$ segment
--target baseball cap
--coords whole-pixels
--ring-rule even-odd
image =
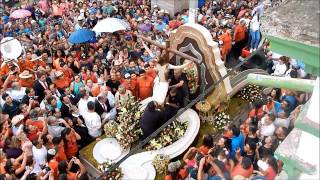
[[[127,73],[124,75],[125,79],[129,79],[131,77],[129,73]]]

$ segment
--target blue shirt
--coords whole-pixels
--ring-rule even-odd
[[[276,115],[283,111],[283,109],[281,107],[281,103],[277,101],[274,101],[274,107]]]
[[[288,106],[289,110],[288,108],[289,112],[290,112],[295,109],[295,108],[297,105],[297,98],[296,100],[295,96],[283,96],[282,99],[287,101],[288,102],[289,102]]]
[[[243,154],[244,150],[244,138],[241,132],[240,135],[237,137],[233,137],[231,140],[231,157],[234,158],[236,153],[237,148],[239,147],[240,149],[240,154]]]
[[[157,31],[163,32],[166,27],[166,24],[162,23],[160,24],[156,24],[155,28],[156,28]]]

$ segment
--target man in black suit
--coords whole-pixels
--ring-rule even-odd
[[[62,95],[60,98],[60,99],[62,103],[60,110],[61,112],[61,117],[64,118],[66,117],[73,118],[71,111],[72,105],[69,97],[65,95]]]
[[[51,82],[50,78],[47,78],[47,76],[44,72],[40,72],[38,75],[39,79],[35,81],[34,86],[33,84],[33,88],[35,92],[35,96],[38,96],[38,102],[40,102],[44,99],[45,95],[44,91],[47,90],[49,90],[49,86],[51,83]]]
[[[109,101],[106,95],[104,94],[100,94],[97,98],[94,103],[95,103],[95,112],[101,116],[102,122],[103,123],[107,122],[106,121],[115,119],[116,113],[116,109],[110,105]]]
[[[165,116],[164,112],[158,109],[160,107],[155,101],[151,101],[147,106],[144,112],[140,121],[140,127],[142,128],[143,134],[143,140],[155,131],[163,124]]]

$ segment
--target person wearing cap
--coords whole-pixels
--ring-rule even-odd
[[[11,119],[12,131],[13,135],[17,135],[21,133],[23,130],[23,121],[25,117],[24,116],[20,114],[21,115],[17,115],[15,116]]]
[[[124,86],[127,90],[131,91],[132,95],[135,97],[137,97],[137,86],[136,81],[132,81],[131,79],[131,75],[128,73],[127,72],[124,76],[125,80],[122,84],[122,86]]]
[[[57,179],[58,173],[58,163],[59,163],[56,158],[57,152],[55,149],[48,149],[47,154],[48,166],[51,170],[52,172],[53,170],[53,175],[54,179]]]
[[[30,70],[35,70],[35,72],[38,68],[40,66],[44,68],[45,68],[47,64],[45,63],[47,62],[42,61],[42,56],[37,56],[36,54],[32,54],[31,57],[31,59],[26,61],[28,61],[28,68],[32,69]]]
[[[23,72],[19,74],[19,82],[22,87],[31,88],[33,87],[34,81],[35,80],[33,75],[27,70],[24,70]]]
[[[95,14],[97,12],[93,11],[90,11],[89,17],[87,18],[86,23],[87,27],[91,29],[97,24],[98,20],[98,19]]]
[[[151,96],[152,95],[153,85],[153,79],[150,77],[146,75],[146,71],[142,69],[140,71],[140,76],[137,81],[138,99],[143,100]]]
[[[181,163],[178,159],[178,161],[172,162],[169,163],[167,169],[168,173],[165,177],[164,179],[166,180],[179,179],[185,179],[187,175],[187,173],[185,169],[181,169]]]
[[[70,80],[64,76],[63,72],[61,71],[57,71],[55,72],[55,76],[56,80],[55,78],[54,83],[58,89],[62,89],[61,90],[67,87],[69,87],[70,83]]]
[[[252,180],[266,179],[267,180],[274,180],[276,177],[279,171],[277,161],[274,156],[268,156],[263,160],[259,160],[257,164],[258,164],[259,170],[260,171],[254,171],[257,175],[253,177],[252,176]]]

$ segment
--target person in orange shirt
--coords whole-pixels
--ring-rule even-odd
[[[229,53],[232,47],[232,39],[231,34],[229,29],[225,28],[224,27],[224,32],[220,37],[219,35],[219,40],[223,42],[223,47],[222,47],[225,54],[226,55],[222,58],[225,60],[226,60],[226,57]]]
[[[12,60],[6,60],[1,63],[0,74],[2,76],[8,75],[10,71],[14,70],[15,69],[20,69],[21,72],[21,68],[19,64],[20,63],[15,62]]]
[[[38,117],[38,113],[35,109],[31,110],[29,115],[30,119],[26,120],[25,124],[28,128],[29,129],[28,134],[28,139],[31,141],[38,139],[38,133],[42,132],[44,128],[45,124],[44,121],[39,119]]]
[[[145,66],[146,75],[150,77],[154,80],[157,75],[157,73],[155,69],[153,68],[151,68],[150,64],[145,64],[144,68]]]
[[[246,43],[246,34],[247,30],[245,21],[241,19],[240,24],[238,24],[235,28],[233,38],[233,40],[235,43],[233,48],[234,56],[237,60],[241,53],[241,52],[244,47]]]
[[[63,73],[62,71],[56,71],[55,74],[56,80],[55,78],[54,83],[58,89],[63,89],[67,87],[69,87],[70,83],[70,79],[66,78]]]
[[[202,144],[198,149],[198,151],[204,155],[208,155],[209,150],[213,147],[213,139],[211,135],[207,134],[203,136],[203,140]]]
[[[62,63],[63,64],[62,67],[61,71],[63,72],[64,76],[70,80],[74,77],[74,73],[72,69],[67,66],[69,65]]]
[[[48,166],[51,170],[53,172],[53,176],[55,180],[58,178],[58,164],[59,164],[57,160],[56,161],[56,157],[57,153],[55,149],[49,149],[48,152],[47,158],[48,162]]]
[[[132,81],[131,82],[131,78],[130,74],[126,73],[128,74],[125,74],[125,81],[121,84],[128,90],[130,90],[133,96],[137,97],[137,86],[136,82]]]
[[[75,132],[74,129],[70,128],[66,128],[61,132],[61,136],[64,142],[65,146],[65,150],[67,158],[70,159],[78,153],[78,147],[77,140],[79,140],[81,139],[80,135]]]
[[[64,143],[60,137],[54,137],[52,141],[54,145],[56,150],[57,150],[56,159],[56,161],[60,162],[68,159],[67,158],[67,157],[65,153],[65,148],[63,147],[65,147]]]
[[[146,74],[145,70],[140,70],[140,76],[137,81],[138,97],[138,99],[143,100],[151,96],[152,95],[153,85],[153,81],[151,77],[146,76]]]
[[[39,56],[39,57],[35,54],[33,54],[32,57],[31,61],[30,59],[29,61],[33,68],[38,67],[40,66],[44,68],[46,67],[46,63],[42,60],[42,56]]]
[[[33,85],[35,80],[33,75],[31,74],[30,73],[28,70],[24,70],[23,72],[19,74],[19,82],[21,86],[22,87],[33,88]]]

